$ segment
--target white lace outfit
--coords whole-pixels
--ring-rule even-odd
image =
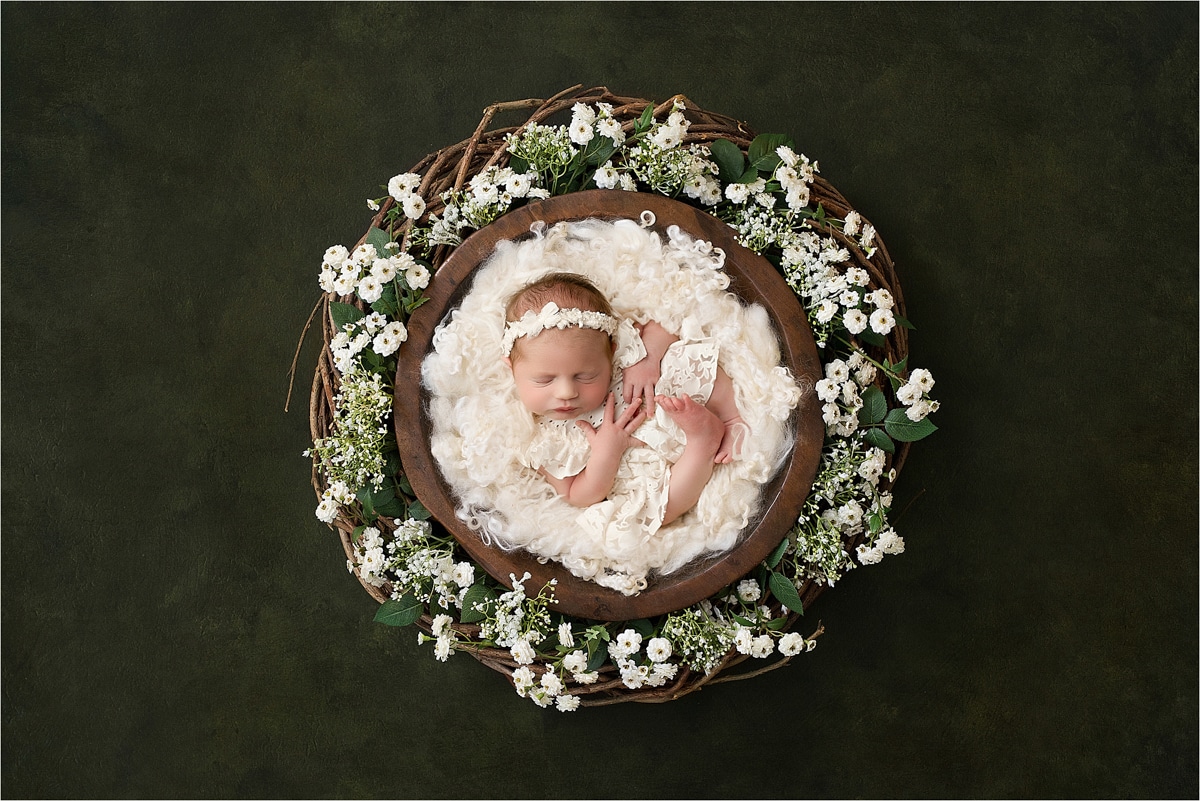
[[[612,487],[606,499],[581,510],[577,524],[613,556],[630,556],[643,548],[658,531],[665,515],[671,466],[682,455],[687,437],[661,408],[657,409],[633,434],[646,445],[627,449],[622,455]],[[598,428],[606,411],[603,407],[565,422],[541,417],[531,446],[522,461],[530,469],[542,469],[559,480],[579,474],[587,464],[591,449],[584,432],[575,424],[578,419]],[[706,404],[715,385],[719,347],[711,340],[689,342],[681,340],[671,344],[662,360],[660,377],[654,393],[676,397],[686,394],[701,405]],[[612,387],[616,402],[615,416],[619,416],[627,406],[622,397],[621,371],[645,358],[646,352],[635,328],[625,319],[617,332]]]
[[[576,575],[630,595],[639,591],[655,573],[669,573],[700,556],[722,552],[734,546],[759,509],[761,489],[791,452],[790,417],[803,396],[788,370],[780,365],[779,345],[764,308],[745,305],[729,292],[722,252],[673,228],[665,238],[629,220],[587,220],[533,228],[531,238],[500,244],[491,258],[478,268],[462,304],[443,321],[422,364],[422,380],[430,395],[431,451],[458,502],[460,516],[487,542],[504,549],[526,549],[542,560],[556,560]],[[694,508],[667,526],[660,523],[669,466],[682,450],[682,436],[661,410],[634,433],[648,445],[627,450],[610,498],[583,511],[563,500],[531,465],[539,464],[568,476],[583,468],[588,454],[586,439],[571,422],[540,425],[519,401],[510,369],[501,361],[505,303],[514,293],[547,273],[566,270],[586,276],[605,294],[622,323],[614,378],[629,361],[622,344],[642,345],[631,324],[655,320],[681,339],[663,365],[659,392],[707,401],[717,362],[730,377],[741,416],[749,428],[739,461],[718,465]]]

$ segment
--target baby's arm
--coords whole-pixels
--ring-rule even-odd
[[[668,348],[679,339],[656,321],[651,320],[639,327],[640,336],[647,353],[646,357],[623,371],[623,397],[626,402],[632,404],[635,397],[642,399],[647,413],[653,413],[655,389],[661,373],[661,361]]]
[[[572,505],[578,507],[586,507],[605,499],[612,487],[622,455],[626,449],[644,444],[632,436],[632,432],[645,420],[645,412],[638,406],[631,405],[614,421],[614,395],[610,393],[606,402],[604,415],[600,427],[595,428],[583,421],[576,421],[588,440],[591,450],[587,464],[578,474],[557,480],[544,471],[540,471],[554,489]]]

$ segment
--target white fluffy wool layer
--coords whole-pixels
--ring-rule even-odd
[[[430,394],[431,450],[458,501],[459,515],[489,543],[507,550],[525,548],[541,560],[556,560],[577,576],[631,595],[644,588],[651,574],[669,574],[696,558],[729,550],[759,510],[762,486],[777,471],[791,451],[790,415],[803,396],[790,372],[780,364],[779,344],[763,307],[744,304],[729,291],[723,252],[672,227],[665,239],[631,221],[583,220],[549,227],[535,222],[531,238],[500,243],[486,263],[477,268],[470,291],[434,334],[433,347],[422,363],[423,381]],[[576,522],[581,511],[560,498],[542,477],[519,462],[535,434],[535,420],[519,401],[510,370],[500,359],[506,300],[527,284],[554,270],[584,274],[607,296],[616,314],[642,323],[652,319],[685,339],[714,338],[720,345],[719,363],[732,380],[739,409],[751,431],[738,461],[717,467],[694,509],[633,547],[617,546],[616,539],[587,534]]]

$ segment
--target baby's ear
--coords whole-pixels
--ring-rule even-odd
[[[510,357],[506,356],[501,358],[503,362],[511,371],[512,367],[512,361]]]

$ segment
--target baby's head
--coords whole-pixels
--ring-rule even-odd
[[[571,419],[600,407],[606,400],[612,375],[613,335],[617,326],[611,307],[604,295],[587,279],[571,273],[552,273],[530,284],[512,296],[506,305],[505,363],[511,368],[520,400],[531,413],[562,420]]]

